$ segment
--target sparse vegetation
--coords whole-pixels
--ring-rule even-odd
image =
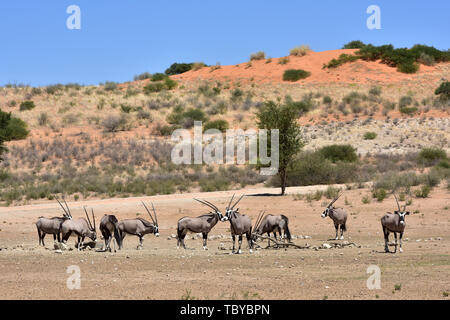
[[[265,52],[261,51],[259,51],[250,55],[250,61],[258,60],[262,60],[266,59],[266,57]]]
[[[296,56],[300,57],[305,55],[311,50],[309,46],[307,45],[302,45],[297,47],[296,47],[290,50],[290,55],[292,56]]]

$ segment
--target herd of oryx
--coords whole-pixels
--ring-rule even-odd
[[[196,217],[184,217],[178,220],[177,229],[177,247],[182,246],[186,249],[184,240],[188,232],[193,233],[201,233],[203,237],[203,249],[207,250],[207,242],[208,234],[219,221],[229,221],[233,245],[232,253],[241,253],[242,238],[245,234],[250,252],[252,252],[257,239],[266,234],[270,247],[271,232],[277,242],[277,232],[281,241],[291,241],[291,234],[288,227],[289,219],[284,215],[276,215],[260,213],[257,218],[254,227],[249,216],[240,213],[236,205],[243,199],[243,195],[233,203],[234,194],[227,206],[224,214],[211,201],[194,199],[213,210],[209,213]],[[57,200],[64,212],[62,217],[56,217],[50,218],[40,217],[36,223],[39,239],[39,244],[45,245],[44,240],[46,234],[52,234],[55,242],[65,243],[73,233],[77,238],[76,246],[80,251],[84,246],[85,237],[95,242],[97,238],[97,230],[94,212],[91,208],[92,222],[87,209],[83,207],[87,218],[74,219],[64,198],[64,204]],[[158,221],[156,211],[152,203],[153,216],[146,204],[142,202],[152,221],[152,223],[142,218],[118,220],[114,215],[104,215],[100,221],[99,228],[105,242],[105,248],[101,251],[111,251],[111,241],[113,240],[115,252],[117,243],[119,250],[123,245],[123,240],[127,234],[137,236],[139,240],[138,250],[143,247],[143,239],[146,234],[152,234],[159,236]],[[397,232],[400,236],[400,252],[402,252],[402,238],[405,228],[405,215],[410,215],[406,210],[406,205],[401,209],[398,199],[394,194],[398,209],[392,213],[388,212],[381,219],[381,223],[385,241],[385,252],[389,252],[388,244],[390,232],[394,233],[395,241],[395,253],[397,250]],[[321,218],[330,217],[333,221],[336,232],[335,240],[344,239],[343,233],[347,230],[347,212],[342,208],[335,208],[334,204],[342,194],[342,192],[330,202],[322,213]],[[236,251],[235,237],[238,236],[238,250]]]

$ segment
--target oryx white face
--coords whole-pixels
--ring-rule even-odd
[[[225,216],[222,216],[224,217],[220,220],[222,221],[226,221],[231,220],[231,216],[234,211],[238,211],[236,210],[232,210],[234,209],[227,208],[226,211]]]
[[[154,230],[153,232],[156,237],[159,237],[159,228],[160,227],[156,226],[155,225]]]
[[[405,216],[410,214],[410,212],[400,211],[395,211],[395,213],[399,215],[400,223],[402,225],[406,224],[405,223]]]
[[[331,209],[330,207],[327,207],[323,212],[321,216],[322,218],[326,218],[328,216],[329,212]]]
[[[219,220],[222,221],[227,221],[223,219],[225,218],[224,217],[222,213],[220,212],[222,211],[216,211],[216,215],[217,214]]]

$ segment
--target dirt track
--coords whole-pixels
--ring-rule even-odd
[[[383,238],[379,219],[385,211],[394,209],[395,203],[392,197],[380,203],[373,201],[369,204],[361,204],[361,197],[369,193],[366,189],[348,190],[336,205],[347,207],[349,214],[347,240],[362,246],[330,249],[315,249],[260,250],[250,255],[244,239],[243,255],[229,255],[230,250],[222,250],[218,248],[222,242],[226,249],[231,249],[231,239],[218,238],[208,241],[209,251],[202,251],[200,239],[187,239],[188,250],[176,250],[176,239],[168,239],[175,231],[176,222],[181,216],[204,214],[206,208],[193,201],[193,197],[207,198],[223,209],[233,191],[198,194],[189,194],[136,198],[83,201],[69,204],[75,217],[82,215],[82,205],[93,207],[97,215],[97,222],[104,213],[114,213],[119,219],[135,217],[138,212],[145,218],[145,212],[140,205],[140,200],[153,201],[159,213],[161,237],[146,236],[143,250],[135,250],[139,239],[129,236],[125,238],[125,249],[115,254],[106,253],[65,251],[61,254],[55,253],[51,236],[46,237],[47,250],[37,246],[38,240],[34,223],[37,217],[59,215],[61,211],[56,202],[43,202],[21,207],[0,208],[0,299],[179,299],[184,298],[215,299],[418,299],[448,299],[444,295],[450,291],[450,194],[444,187],[434,190],[428,199],[414,199],[409,210],[419,212],[408,216],[404,242],[404,252],[400,254],[383,254]],[[311,202],[297,201],[290,195],[283,197],[263,195],[267,193],[277,193],[278,189],[259,188],[242,190],[248,195],[240,204],[240,211],[248,214],[254,219],[260,210],[265,209],[269,212],[286,214],[290,219],[290,230],[295,235],[306,235],[312,238],[294,240],[296,244],[320,247],[324,243],[335,243],[328,239],[334,235],[334,228],[330,219],[320,219],[325,199]],[[368,290],[365,284],[369,275],[365,272],[370,264],[381,267],[381,290]],[[65,272],[71,264],[81,268],[81,290],[68,290],[66,284],[69,275]],[[229,224],[220,222],[209,235],[229,235]],[[309,192],[317,187],[288,188],[288,193]],[[68,243],[73,246],[75,239],[71,238]]]

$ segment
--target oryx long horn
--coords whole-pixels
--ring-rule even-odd
[[[70,217],[72,217],[70,210],[70,208],[69,208],[65,199],[64,197],[63,199],[65,204],[67,208],[67,210],[69,213]]]
[[[94,213],[93,208],[91,208],[91,211],[94,225],[93,231],[94,230],[95,232],[96,228],[95,216]]]
[[[151,202],[153,211],[154,213],[155,218],[156,222],[156,225],[158,225],[158,223],[156,211],[154,207],[153,202]]]
[[[60,201],[55,197],[55,198],[60,205],[64,212],[64,216],[71,218],[70,214],[68,213]]]
[[[198,199],[195,198],[193,199],[207,206],[216,211],[217,209],[217,208],[210,204],[208,204],[208,203]]]
[[[215,208],[215,210],[219,211],[219,210],[216,205],[215,205],[209,201],[207,200],[202,200],[205,202],[209,204],[213,207]]]
[[[233,203],[235,204],[230,208],[232,209],[238,204],[245,195],[244,193],[237,201],[238,202]]]
[[[338,195],[328,206],[328,207],[334,204],[340,197],[343,193],[343,192],[339,194]]]
[[[261,222],[264,216],[265,211],[261,211],[257,218],[254,228],[255,231],[259,226],[259,225]]]
[[[234,198],[235,194],[233,194],[232,198],[231,198],[229,203],[227,207],[228,208],[230,208],[230,206]]]
[[[93,229],[92,223],[91,222],[87,211],[85,205],[83,208],[85,212],[89,226],[90,229]]]
[[[398,208],[398,210],[401,211],[401,207],[400,206],[397,198],[395,194],[395,193],[392,194],[394,195]]]
[[[143,201],[141,201],[141,202],[145,208],[149,215],[155,225],[156,225],[156,223],[153,217],[152,217],[151,213]]]

